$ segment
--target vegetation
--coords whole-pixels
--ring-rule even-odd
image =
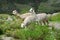
[[[54,29],[52,28],[52,29],[49,29],[48,26],[42,26],[37,24],[36,26],[34,22],[32,22],[30,25],[28,25],[26,29],[23,29],[20,27],[20,25],[22,21],[23,20],[13,15],[8,15],[8,14],[0,14],[1,20],[0,20],[0,30],[1,30],[0,36],[1,34],[6,36],[11,36],[11,37],[14,37],[15,39],[20,39],[20,40],[59,40],[60,39],[60,32],[59,31],[60,31],[60,29]],[[55,16],[52,17],[52,22],[56,21],[59,22],[60,18],[59,16],[60,16],[60,14],[56,16],[57,17],[57,19],[55,19]],[[13,18],[13,21],[6,21],[7,17],[10,16],[11,18]],[[2,16],[2,15],[4,15]],[[59,19],[59,20],[58,20]],[[3,34],[2,33],[3,33]]]
[[[24,40],[60,40],[60,29],[56,29],[52,27],[52,29],[49,29],[47,25],[43,26],[37,24],[37,26],[33,21],[32,23],[28,25],[26,29],[22,29],[20,26],[22,22],[22,19],[21,19],[16,16],[12,15],[12,11],[16,9],[20,14],[22,14],[30,11],[29,10],[32,6],[34,8],[36,13],[38,12],[42,12],[51,13],[59,12],[59,14],[55,16],[52,16],[51,18],[51,22],[60,22],[60,0],[0,0],[0,38],[5,36],[9,36],[15,38],[15,39]],[[14,20],[10,21],[7,21],[8,16],[9,16]],[[10,16],[10,14],[11,14],[11,15]]]
[[[10,13],[11,15],[11,12],[15,9],[19,11],[17,12],[23,13],[28,12],[28,10],[32,7],[34,7],[36,12],[38,12],[36,11],[41,12],[52,13],[60,11],[60,0],[0,0],[0,13]]]

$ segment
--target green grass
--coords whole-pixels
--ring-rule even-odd
[[[51,18],[53,22],[54,21],[60,22],[60,12],[59,14],[55,16],[51,16],[53,17]]]
[[[22,22],[22,19],[18,18],[17,16],[5,14],[0,14],[0,28],[4,34],[4,35],[9,36],[11,36],[17,39],[26,40],[30,40],[28,39],[34,40],[32,39],[37,40],[59,40],[60,38],[60,31],[59,33],[60,30],[53,29],[53,30],[48,29],[48,27],[46,26],[42,26],[37,24],[37,26],[33,21],[32,23],[28,25],[26,29],[21,29],[20,26]],[[52,16],[51,20],[52,19],[51,23],[52,22],[60,22],[60,14],[56,15],[58,16]],[[6,20],[8,17],[9,15],[12,19],[13,17],[13,21],[6,21]],[[1,36],[1,35],[0,34],[0,36]]]

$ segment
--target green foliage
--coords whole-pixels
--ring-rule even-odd
[[[39,5],[38,11],[43,12],[52,13],[54,11],[54,7],[51,7],[49,4],[45,3],[41,3],[41,5]]]
[[[1,13],[0,17],[3,17],[1,18],[0,23],[0,28],[3,33],[7,36],[11,36],[17,39],[24,40],[30,40],[28,39],[33,40],[33,39],[36,40],[59,40],[60,38],[60,31],[59,33],[60,29],[52,29],[54,30],[48,29],[49,28],[45,25],[43,26],[36,24],[34,23],[36,22],[31,22],[31,24],[27,25],[27,28],[25,29],[21,29],[20,26],[22,22],[22,20],[21,19],[17,17],[12,15],[2,14]],[[51,20],[52,18],[52,21],[56,21],[59,22],[58,18],[59,19],[60,19],[59,15],[60,17],[60,14],[59,14],[56,16],[52,16]],[[9,15],[12,19],[13,17],[13,21],[6,21],[6,20]],[[57,17],[57,19],[55,18]],[[3,15],[4,16],[2,16],[2,15]],[[3,20],[2,21],[2,19],[3,19]]]
[[[52,21],[56,21],[60,22],[60,12],[58,15],[54,16],[51,17]]]
[[[51,32],[49,32],[48,36],[47,34],[44,40],[56,40],[55,35],[55,34],[52,30]]]
[[[6,14],[2,14],[6,12],[11,14],[14,9],[15,9],[21,14],[28,12],[29,12],[29,9],[33,6],[35,9],[36,7],[36,11],[38,7],[38,11],[43,12],[52,13],[56,11],[56,12],[59,11],[60,11],[60,0],[37,0],[39,1],[35,0],[23,0],[25,1],[21,0],[14,0],[16,1],[12,0],[7,0],[9,1],[5,0],[0,0],[0,12],[4,12],[1,14],[0,15],[0,32],[3,33],[5,34],[3,35],[10,36],[11,36],[18,39],[23,40],[60,40],[60,29],[56,29],[52,30],[48,29],[48,27],[46,26],[42,26],[37,24],[37,26],[34,22],[30,22],[32,23],[26,26],[28,27],[25,29],[21,29],[20,26],[22,22],[23,21],[19,18],[15,16]],[[52,16],[51,21],[52,19],[52,23],[53,21],[56,22],[60,22],[60,14],[59,14],[55,16]],[[6,21],[6,20],[8,17],[9,15],[12,19],[13,17],[13,21]],[[30,5],[30,3],[31,3],[31,4]],[[1,35],[0,34],[0,36],[1,36]]]
[[[19,29],[20,28],[20,24],[23,21],[21,19],[18,19],[17,17],[14,16],[11,16],[11,15],[0,14],[0,16],[1,18],[0,18],[0,28],[3,32],[6,32],[6,30],[12,30],[12,29],[16,29],[16,28]],[[13,21],[7,21],[8,16],[10,16],[13,19]],[[2,16],[3,15],[3,16]],[[16,19],[17,18],[17,19]]]
[[[21,14],[28,12],[30,11],[28,10],[32,7],[30,5],[22,4],[15,3],[16,7],[16,8],[20,9],[19,12]]]
[[[60,11],[60,7],[59,3],[60,5],[60,0],[7,0],[9,1],[5,0],[0,0],[0,13],[10,13],[11,14],[14,9],[15,11],[15,9],[19,11],[19,13],[23,13],[28,12],[28,10],[32,7],[36,8],[35,9],[36,12],[37,10],[41,12],[53,13],[54,12]]]

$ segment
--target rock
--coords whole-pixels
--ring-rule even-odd
[[[49,29],[51,29],[53,27],[57,29],[60,29],[60,23],[57,22],[53,23],[52,22],[48,24]]]
[[[7,19],[7,21],[13,21],[13,19],[9,16]]]
[[[53,13],[52,16],[55,16],[59,14],[60,13]]]
[[[55,23],[54,26],[55,28],[60,29],[60,23]]]
[[[1,39],[6,40],[12,40],[14,38],[10,37],[4,37]]]

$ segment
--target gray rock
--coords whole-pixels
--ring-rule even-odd
[[[59,14],[60,13],[53,13],[52,16],[55,16]]]
[[[60,23],[55,23],[54,26],[55,28],[60,29]]]
[[[6,40],[12,40],[14,38],[10,37],[4,37],[1,39]]]
[[[60,29],[60,23],[56,22],[54,23],[52,22],[48,24],[48,27],[51,29],[53,27],[57,29]]]
[[[13,19],[9,16],[8,15],[7,21],[13,21]]]

